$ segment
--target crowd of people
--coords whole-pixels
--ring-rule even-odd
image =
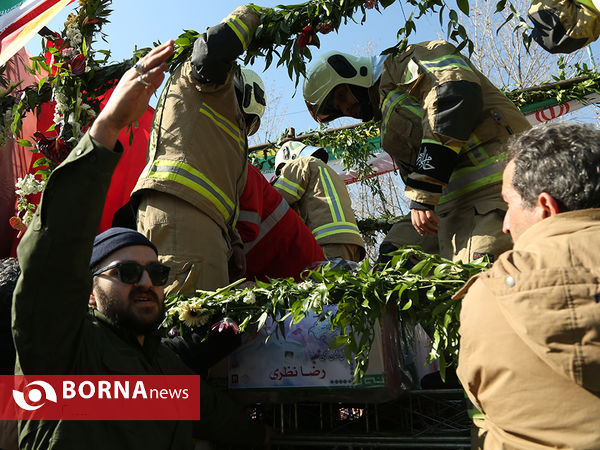
[[[157,329],[163,319],[165,295],[216,289],[240,278],[296,277],[308,266],[329,257],[359,262],[366,254],[345,184],[327,164],[328,150],[290,140],[279,149],[275,161],[276,178],[272,185],[248,161],[247,137],[257,131],[266,105],[265,88],[258,74],[235,63],[247,48],[260,21],[257,11],[242,6],[196,39],[191,57],[174,72],[160,96],[150,136],[147,164],[131,196],[136,224],[116,226],[96,236],[111,176],[123,149],[117,138],[120,130],[140,117],[161,82],[173,51],[173,41],[158,46],[125,73],[106,106],[76,148],[50,177],[35,216],[18,249],[18,264],[7,260],[7,289],[14,290],[11,331],[16,351],[15,374],[200,374],[238,345],[240,337],[226,333],[206,340],[162,337]],[[342,116],[381,121],[381,146],[391,155],[404,181],[411,212],[394,226],[380,247],[380,262],[401,245],[421,245],[426,251],[466,262],[486,256],[495,264],[462,289],[461,346],[458,375],[469,398],[477,408],[482,448],[600,448],[600,292],[597,255],[593,249],[600,217],[600,131],[591,127],[565,123],[532,128],[516,107],[465,57],[445,40],[413,44],[394,56],[358,57],[335,51],[324,54],[308,70],[302,91],[310,114],[321,124]],[[248,419],[243,409],[202,379],[200,421],[120,422],[21,421],[16,433],[5,422],[3,436],[18,436],[19,449],[176,449],[193,448],[195,439],[216,444],[269,447],[272,428]],[[12,347],[2,354],[5,373],[11,371],[15,356]],[[0,448],[16,449],[16,442],[5,439]],[[78,227],[71,225],[76,211]]]

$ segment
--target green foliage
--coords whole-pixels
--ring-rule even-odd
[[[600,93],[600,74],[584,63],[571,66],[566,65],[565,60],[561,57],[558,63],[558,72],[552,75],[552,79],[547,82],[547,87],[542,84],[535,90],[528,89],[511,91],[506,93],[509,99],[519,107],[521,107],[548,100],[555,100],[559,103],[563,103],[571,100],[584,100],[586,96],[596,93]],[[569,84],[568,80],[576,81]]]
[[[416,247],[406,247],[396,251],[390,263],[371,268],[365,260],[355,272],[335,270],[328,266],[303,274],[303,282],[295,283],[293,279],[273,279],[266,283],[258,281],[253,288],[235,289],[239,282],[214,292],[198,291],[195,297],[172,296],[167,299],[167,317],[163,326],[197,330],[198,326],[189,326],[192,322],[186,320],[185,311],[191,307],[206,317],[205,325],[227,317],[239,323],[242,330],[255,323],[259,330],[269,318],[281,327],[274,327],[276,335],[280,334],[283,321],[289,317],[292,323],[298,323],[311,312],[319,316],[320,320],[331,319],[331,327],[341,334],[330,344],[335,347],[343,346],[347,361],[356,363],[355,380],[360,380],[367,368],[376,322],[385,311],[398,311],[398,319],[420,323],[430,334],[432,341],[430,360],[439,358],[443,369],[457,359],[459,337],[458,333],[460,302],[451,298],[470,277],[487,268],[486,260],[470,264],[454,263],[437,255],[426,254]],[[326,310],[325,305],[337,305],[334,311]]]

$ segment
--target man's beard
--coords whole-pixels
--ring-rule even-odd
[[[352,93],[357,100],[360,106],[360,112],[359,117],[354,117],[361,120],[364,122],[371,120],[374,116],[373,106],[372,105],[369,96],[369,92],[367,88],[362,87],[348,84],[349,87]]]
[[[137,335],[146,335],[156,331],[164,319],[165,315],[164,302],[159,300],[154,291],[136,288],[132,288],[128,301],[125,305],[121,304],[116,298],[110,296],[102,290],[97,287],[96,294],[99,298],[99,303],[103,304],[103,309],[102,313],[115,325],[122,329],[130,331]],[[135,301],[134,299],[136,295],[142,292],[153,297],[153,299],[159,306],[159,310],[156,319],[149,322],[140,320],[132,311],[131,307]]]

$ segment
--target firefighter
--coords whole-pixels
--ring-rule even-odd
[[[250,280],[258,279],[267,282],[267,277],[274,278],[294,277],[299,282],[301,272],[309,266],[325,259],[323,252],[310,231],[294,210],[288,204],[277,190],[269,183],[258,169],[249,163],[246,186],[240,198],[240,212],[236,226],[244,244],[244,252],[246,259],[246,277]]]
[[[571,53],[597,40],[600,34],[600,3],[596,0],[533,0],[528,11],[528,15],[534,26],[531,35],[538,44],[550,53]]]
[[[334,170],[327,165],[328,152],[323,148],[309,146],[297,141],[289,141],[282,146],[276,154],[275,165],[277,178],[274,186],[288,203],[296,208],[300,216],[313,234],[327,258],[341,257],[347,260],[358,262],[365,257],[364,243],[357,226],[349,195],[344,182]]]
[[[132,195],[139,202],[137,228],[158,246],[160,261],[171,267],[171,273],[166,290],[167,294],[178,293],[191,294],[197,289],[212,290],[229,284],[229,258],[236,276],[243,274],[245,262],[241,240],[235,228],[239,207],[239,197],[245,185],[247,173],[247,137],[257,131],[266,105],[264,85],[257,74],[246,68],[238,68],[234,61],[246,50],[260,19],[258,13],[248,7],[239,7],[221,23],[210,28],[195,41],[191,58],[183,63],[175,72],[161,95],[150,136],[148,162],[137,183]]]
[[[411,222],[420,235],[437,235],[441,256],[469,262],[486,253],[492,259],[511,247],[511,242],[502,233],[501,225],[506,206],[500,195],[500,185],[505,158],[502,147],[509,136],[529,128],[529,123],[514,105],[450,44],[444,41],[432,41],[408,46],[405,51],[390,56],[358,57],[334,51],[325,54],[309,69],[303,88],[306,104],[313,117],[320,122],[328,122],[343,115],[365,120],[381,120],[381,147],[393,157],[406,186],[405,194],[410,200]]]

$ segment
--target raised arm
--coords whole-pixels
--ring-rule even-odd
[[[171,41],[156,48],[140,61],[137,69],[131,68],[122,78],[109,101],[91,128],[67,158],[50,176],[34,218],[17,250],[22,272],[14,293],[12,322],[17,358],[17,373],[42,374],[60,374],[69,369],[82,335],[92,281],[89,266],[93,240],[98,230],[107,190],[122,149],[116,138],[123,127],[140,117],[146,108],[150,97],[162,80],[167,58],[172,54],[173,45]]]

